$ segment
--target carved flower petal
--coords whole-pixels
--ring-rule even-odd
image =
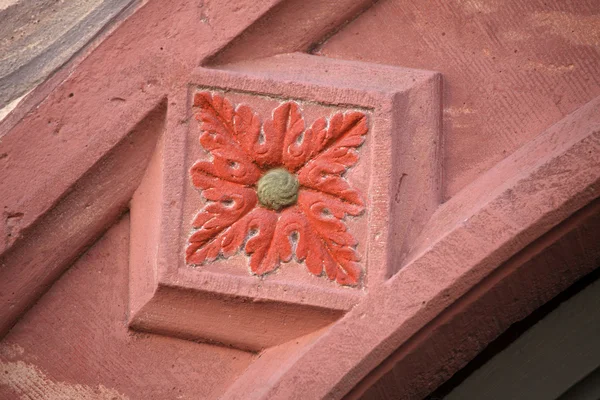
[[[260,171],[253,168],[247,169],[245,165],[237,164],[233,164],[229,162],[225,162],[221,159],[215,159],[211,162],[207,161],[199,161],[194,164],[190,170],[190,174],[193,185],[201,189],[218,186],[217,182],[227,182],[245,185],[251,185],[257,182],[260,177]]]
[[[307,195],[303,191],[296,206],[288,208],[281,213],[273,234],[266,235],[260,240],[264,254],[258,270],[262,273],[271,271],[279,266],[280,262],[286,262],[291,260],[294,249],[298,261],[305,261],[308,271],[318,276],[325,272],[329,279],[334,280],[343,285],[356,285],[360,279],[361,271],[358,262],[361,258],[355,249],[356,241],[347,230],[345,224],[335,215],[346,215],[339,207],[343,207],[340,200],[315,193]],[[329,214],[321,212],[326,208],[334,210]]]
[[[214,202],[209,202],[196,216],[192,224],[197,230],[191,235],[186,253],[187,262],[197,264],[202,263],[206,258],[214,258],[219,254],[218,252],[211,257],[209,257],[209,250],[213,247],[208,245],[210,241],[215,242],[219,234],[227,229],[251,211],[257,205],[257,196],[253,189],[238,187],[237,191],[229,192],[221,187],[219,188],[214,188],[212,193],[216,195],[213,198]]]
[[[284,138],[282,160],[285,167],[291,171],[295,171],[309,160],[312,155],[314,146],[313,140],[315,124],[304,132],[304,122],[295,103],[290,103],[290,117],[289,119],[290,129],[287,130]],[[321,119],[324,126],[325,120]]]
[[[254,152],[254,145],[260,140],[261,130],[261,122],[259,117],[249,106],[243,105],[239,105],[236,110],[233,121],[234,137],[248,155],[252,155]]]
[[[200,135],[200,144],[213,155],[214,175],[233,182],[252,184],[260,178],[260,169],[252,162],[251,158],[235,139],[241,133],[234,128],[234,121],[237,115],[229,101],[217,94],[212,95],[208,92],[200,92],[194,96],[194,106],[198,108],[196,118],[201,122],[200,127],[202,131]]]
[[[280,214],[275,226],[272,239],[270,243],[264,259],[262,262],[261,270],[266,271],[271,271],[277,268],[281,262],[289,262],[292,258],[293,253],[292,242],[292,235],[301,232],[305,232],[305,222],[297,206],[293,206],[283,210]]]
[[[354,112],[346,114],[337,114],[332,117],[327,132],[323,128],[317,133],[314,141],[316,148],[320,153],[302,167],[298,172],[299,183],[306,187],[318,190],[338,197],[348,202],[362,206],[363,202],[358,192],[354,190],[342,176],[348,168],[352,167],[358,160],[358,154],[356,148],[361,145],[368,130],[364,113]]]
[[[334,213],[322,213],[325,208],[335,209],[337,206],[326,200],[321,199],[317,196],[307,195],[302,191],[298,201],[298,207],[302,212],[295,217],[301,227],[298,231],[298,239],[296,249],[296,257],[300,260],[304,260],[309,271],[317,276],[325,272],[329,279],[334,280],[343,285],[356,285],[360,279],[361,271],[359,264],[360,256],[355,249],[357,242],[348,231],[342,220],[338,219]]]
[[[279,264],[279,260],[273,252],[269,252],[274,243],[274,234],[278,217],[276,212],[262,208],[256,208],[254,212],[249,215],[246,224],[245,230],[256,233],[248,239],[244,248],[246,253],[251,256],[250,264],[250,268],[253,273],[260,275],[270,272],[277,268]]]
[[[331,117],[327,129],[322,128],[315,131],[314,147],[310,158],[314,158],[320,153],[326,150],[335,143],[335,147],[358,147],[364,140],[364,136],[367,132],[366,115],[361,112],[351,112],[347,113],[337,113]],[[318,129],[322,125],[318,124]]]
[[[361,204],[347,202],[337,197],[324,192],[312,190],[307,188],[304,188],[301,193],[304,202],[311,203],[321,208],[320,212],[324,214],[324,215],[331,214],[336,218],[341,220],[347,215],[356,216],[361,215],[365,209],[364,204],[360,203]]]
[[[258,142],[253,146],[256,161],[262,166],[269,166],[273,167],[282,165],[283,160],[290,160],[291,156],[284,147],[284,143],[289,143],[298,139],[304,130],[304,121],[300,113],[298,105],[293,102],[288,102],[280,105],[274,110],[271,118],[265,122],[263,127],[264,139],[263,143]]]
[[[341,177],[341,173],[337,174],[326,172],[331,170],[331,165],[321,160],[311,162],[302,168],[298,174],[298,178],[300,185],[338,197],[344,201],[363,207],[364,203],[358,191],[354,190],[345,179]]]

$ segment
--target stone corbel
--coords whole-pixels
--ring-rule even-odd
[[[334,322],[396,272],[440,200],[440,76],[432,72],[329,59],[302,54],[290,54],[215,69],[199,68],[194,72],[188,90],[174,101],[186,103],[186,115],[173,116],[183,122],[167,132],[143,182],[131,202],[131,328],[219,343],[254,351],[262,350],[312,332]]]

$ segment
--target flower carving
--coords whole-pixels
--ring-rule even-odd
[[[347,215],[358,216],[364,212],[364,203],[358,191],[352,188],[344,177],[345,172],[359,160],[358,149],[363,143],[368,130],[366,114],[359,112],[336,113],[329,118],[319,118],[307,129],[297,102],[286,102],[273,109],[272,116],[262,124],[258,115],[247,105],[234,106],[221,95],[208,92],[195,93],[193,105],[196,118],[200,123],[200,143],[212,156],[212,161],[197,161],[190,170],[192,184],[199,189],[207,201],[192,222],[193,229],[186,252],[186,263],[197,266],[220,257],[228,258],[241,250],[250,256],[249,266],[252,273],[262,275],[273,271],[293,257],[299,262],[303,262],[311,273],[318,276],[323,274],[342,285],[356,285],[361,278],[360,256],[356,250],[357,241],[348,230],[344,221]]]

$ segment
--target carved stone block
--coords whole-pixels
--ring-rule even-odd
[[[214,69],[198,68],[193,75],[187,91],[169,103],[186,102],[187,115],[168,114],[171,123],[132,202],[130,325],[136,329],[225,344],[255,351],[276,345],[322,328],[339,318],[367,292],[375,289],[399,269],[416,236],[440,201],[440,79],[437,73],[292,54]]]

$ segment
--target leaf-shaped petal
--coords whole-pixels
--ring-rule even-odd
[[[364,136],[367,132],[366,115],[360,112],[354,112],[345,114],[338,113],[331,118],[328,129],[318,127],[314,136],[314,147],[313,152],[319,152],[298,171],[298,178],[301,185],[310,188],[324,192],[348,202],[362,206],[363,202],[358,192],[351,188],[349,184],[342,176],[346,170],[354,165],[358,160],[357,148],[364,142]]]
[[[284,143],[298,140],[304,129],[304,121],[300,113],[298,105],[293,102],[286,102],[277,107],[272,113],[272,117],[265,122],[263,127],[264,141],[255,143],[253,147],[256,161],[263,167],[268,166],[274,167],[282,165],[283,159],[289,160],[291,155],[284,148]]]
[[[326,215],[327,214],[331,214],[336,218],[340,220],[344,218],[346,215],[357,216],[361,215],[364,211],[365,208],[363,204],[352,203],[344,201],[338,197],[322,192],[304,188],[301,193],[304,199],[308,202],[314,204],[314,207],[322,207],[319,211]]]
[[[357,244],[356,240],[347,230],[346,226],[339,216],[344,213],[339,209],[340,204],[323,194],[304,191],[300,194],[297,208],[302,211],[296,215],[298,239],[296,247],[296,257],[305,262],[309,271],[317,276],[325,272],[329,279],[334,280],[343,285],[356,285],[360,279],[361,271],[359,264],[360,257],[355,248]]]
[[[259,168],[253,163],[251,158],[236,140],[236,136],[240,136],[240,130],[236,131],[233,121],[240,118],[228,100],[217,94],[213,95],[209,92],[198,92],[194,98],[194,105],[197,109],[196,117],[200,122],[200,144],[213,155],[214,174],[222,179],[245,184],[254,184],[260,177],[261,173]]]
[[[316,192],[308,195],[304,192],[300,196],[297,206],[290,207],[281,212],[271,239],[268,235],[262,239],[264,256],[261,261],[259,272],[263,273],[274,270],[283,262],[290,261],[295,250],[296,259],[306,264],[308,270],[313,274],[319,276],[325,273],[330,280],[334,280],[343,285],[356,285],[360,278],[361,270],[358,264],[360,257],[355,249],[356,241],[347,229],[344,223],[335,215],[346,215],[338,209],[341,205],[339,200]],[[332,212],[323,212],[330,209]]]
[[[256,113],[254,113],[250,107],[245,105],[239,105],[236,110],[233,121],[234,135],[235,138],[248,155],[254,155],[254,145],[260,141],[261,125],[260,119]]]
[[[221,183],[204,191],[206,198],[210,200],[196,216],[192,224],[196,231],[189,237],[189,244],[186,250],[186,262],[193,264],[200,264],[208,258],[214,259],[220,252],[214,253],[214,243],[221,233],[225,231],[251,211],[257,205],[257,197],[254,190],[234,183]]]
[[[273,211],[255,206],[252,210],[223,230],[203,246],[196,249],[192,255],[188,255],[188,263],[200,264],[206,261],[212,261],[220,255],[227,257],[235,254],[243,245],[246,253],[250,256],[250,267],[252,272],[259,275],[269,272],[277,267],[278,263],[273,262],[266,257],[273,241],[273,236],[277,220],[277,214]]]
[[[248,169],[246,164],[234,164],[230,162],[226,162],[222,159],[216,157],[212,162],[208,161],[199,161],[194,164],[190,170],[190,174],[193,185],[203,190],[207,184],[209,188],[216,186],[218,181],[236,183],[244,185],[250,185],[257,181],[260,171],[256,171],[252,168]]]
[[[289,103],[288,128],[285,132],[282,158],[283,164],[289,171],[295,171],[309,160],[312,155],[314,146],[313,141],[314,130],[312,127],[304,131],[304,122],[295,103]]]
[[[257,208],[249,217],[246,223],[246,231],[257,232],[247,240],[244,250],[247,254],[251,256],[250,263],[250,268],[253,273],[260,275],[270,272],[276,268],[279,264],[277,260],[269,256],[269,251],[273,244],[274,240],[274,233],[277,221],[277,213],[273,211],[262,208]]]

